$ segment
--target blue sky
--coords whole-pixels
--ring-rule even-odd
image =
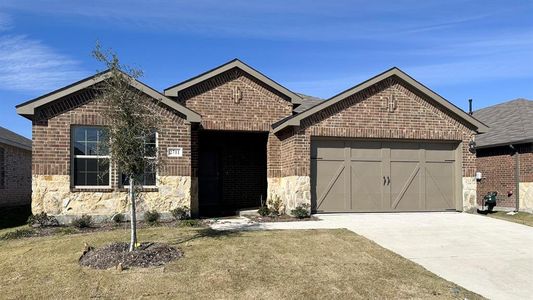
[[[31,138],[31,122],[15,114],[15,105],[91,75],[102,67],[91,58],[90,53],[98,39],[104,48],[113,48],[125,63],[145,70],[144,82],[159,90],[198,74],[237,57],[294,91],[327,98],[393,66],[399,67],[458,106],[467,110],[467,98],[473,98],[475,109],[518,97],[533,98],[533,1],[468,1],[460,0],[438,1],[305,1],[275,0],[263,1],[241,0],[236,1],[202,0],[188,1],[138,0],[95,0],[91,1],[59,0],[1,0],[0,8],[0,125]]]

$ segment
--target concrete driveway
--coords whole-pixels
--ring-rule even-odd
[[[322,221],[271,223],[255,223],[243,218],[216,223],[211,226],[218,230],[262,230],[285,229],[321,229],[346,228],[373,241],[390,250],[421,265],[441,277],[491,299],[533,299],[533,227],[477,215],[462,213],[433,213],[409,213],[331,214],[317,215]]]
[[[491,299],[533,299],[533,228],[510,222],[481,216],[462,213],[391,213],[387,214],[349,214],[319,215],[329,225],[346,228],[371,240],[388,249],[421,265],[437,275]]]

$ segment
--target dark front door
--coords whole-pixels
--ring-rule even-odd
[[[266,153],[267,133],[204,131],[200,133],[199,162],[199,196],[200,214],[204,216],[219,216],[235,214],[239,210],[259,207],[261,203],[266,197],[267,181]]]

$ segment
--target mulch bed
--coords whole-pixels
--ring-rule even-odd
[[[311,216],[307,218],[303,218],[301,219],[297,218],[287,215],[283,215],[279,216],[245,216],[248,218],[253,221],[258,222],[287,222],[308,221],[319,221],[320,219],[314,216]]]
[[[14,239],[32,237],[43,237],[55,235],[61,235],[83,233],[101,232],[121,229],[130,230],[130,222],[116,223],[107,222],[109,223],[101,223],[92,225],[91,227],[79,228],[72,226],[61,225],[57,226],[35,226],[16,230],[16,232],[10,232],[0,236],[0,241]],[[149,224],[145,222],[137,222],[137,229],[140,229],[154,227],[174,227],[178,226],[187,227],[200,227],[207,226],[209,223],[204,220],[198,220],[198,225],[189,225],[183,226],[179,221],[172,221],[162,222],[155,224]]]
[[[120,268],[125,269],[133,267],[140,267],[144,268],[162,266],[171,261],[176,260],[182,257],[183,253],[178,249],[165,244],[155,243],[142,243],[136,250],[129,252],[129,245],[126,243],[113,243],[97,249],[88,247],[79,260],[80,265],[98,269],[107,269],[117,267],[120,263]]]

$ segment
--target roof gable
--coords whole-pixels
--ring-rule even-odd
[[[105,80],[111,76],[110,70],[105,71],[86,78],[67,86],[42,96],[23,103],[16,106],[17,113],[32,120],[36,108],[40,107],[87,88],[99,83]],[[187,121],[194,122],[201,122],[201,116],[197,113],[185,107],[166,97],[154,89],[143,83],[137,80],[131,81],[131,86],[167,106],[185,115]]]
[[[194,77],[170,87],[164,90],[164,95],[173,97],[177,96],[179,92],[190,87],[205,81],[209,79],[234,68],[237,68],[256,78],[258,80],[284,95],[288,97],[293,104],[302,104],[302,98],[297,94],[289,90],[263,74],[237,59],[235,59],[220,66]]]
[[[516,99],[474,111],[473,116],[490,126],[490,130],[486,133],[476,136],[476,144],[478,148],[483,148],[503,145],[533,142],[533,101],[525,99]]]
[[[349,89],[321,102],[310,108],[298,114],[284,120],[276,124],[273,129],[275,133],[291,126],[300,126],[302,120],[331,106],[382,81],[394,76],[398,77],[407,84],[438,103],[458,117],[475,128],[477,132],[486,132],[488,128],[487,126],[470,115],[460,109],[439,95],[417,81],[402,71],[398,68],[394,67]]]

